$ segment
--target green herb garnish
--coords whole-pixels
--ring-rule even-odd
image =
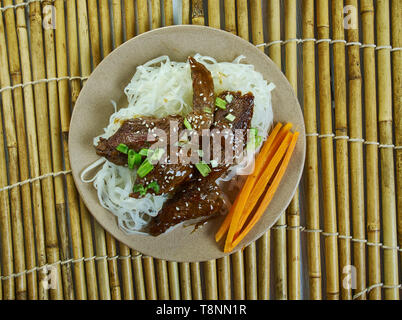
[[[203,177],[209,176],[207,175],[211,172],[211,168],[205,163],[202,162],[195,164],[196,167]]]
[[[116,147],[116,151],[117,150],[122,153],[127,154],[129,150],[128,146],[122,143],[120,144]]]
[[[185,118],[184,119],[184,124],[187,129],[192,130],[192,127],[188,120]]]
[[[148,159],[146,159],[140,166],[137,171],[138,176],[141,178],[145,177],[146,175],[154,169],[154,166],[150,163]]]
[[[217,97],[215,101],[215,105],[221,109],[226,110],[227,101],[224,100],[218,97]]]

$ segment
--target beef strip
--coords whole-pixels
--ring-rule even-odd
[[[107,139],[101,138],[96,148],[96,153],[101,156],[105,157],[109,161],[117,165],[127,165],[127,155],[116,150],[117,146],[122,143],[127,145],[131,149],[137,152],[143,148],[148,148],[159,139],[158,138],[154,141],[147,141],[148,135],[153,128],[157,128],[166,132],[169,137],[169,130],[171,121],[178,121],[179,129],[183,129],[183,118],[180,116],[174,115],[162,118],[141,117],[124,121],[122,125],[113,136]]]
[[[189,56],[189,60],[193,85],[193,111],[186,117],[194,130],[201,132],[202,129],[209,129],[213,121],[215,106],[214,85],[212,76],[209,70],[202,64],[198,62],[193,58]]]
[[[182,185],[172,198],[167,201],[158,215],[152,219],[148,227],[148,231],[151,235],[156,236],[161,234],[171,227],[181,222],[192,219],[203,217],[211,216],[218,213],[224,204],[224,202],[220,188],[213,182],[209,183],[201,183],[198,181],[193,179]]]
[[[183,183],[189,179],[193,176],[194,169],[193,165],[189,164],[183,164],[179,163],[175,164],[168,164],[158,163],[151,172],[142,178],[137,177],[136,184],[140,184],[145,187],[151,183],[156,182],[159,186],[159,193],[152,189],[148,189],[147,193],[158,194],[158,195],[173,192]],[[134,192],[130,194],[130,197],[137,198],[142,197],[139,193]]]
[[[226,101],[227,96],[231,96],[231,102],[227,104],[225,110],[217,108],[214,117],[214,122],[211,128],[211,131],[215,130],[222,131],[226,129],[233,131],[233,138],[236,129],[240,129],[243,130],[243,142],[246,143],[247,139],[247,131],[251,126],[251,120],[253,116],[254,104],[254,97],[252,93],[248,93],[243,95],[239,92],[234,92],[224,91],[218,97]],[[222,147],[220,156],[220,160],[217,167],[213,168],[211,167],[211,172],[204,180],[214,181],[224,174],[227,171],[231,164],[224,163],[225,159],[225,145],[226,139],[230,139],[230,135],[226,138],[222,137],[221,145]],[[210,156],[212,160],[214,153],[213,148],[213,139],[211,139]],[[232,122],[225,118],[229,113],[235,117],[235,118]]]

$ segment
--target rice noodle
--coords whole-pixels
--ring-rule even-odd
[[[124,120],[137,117],[141,115],[159,117],[175,114],[184,116],[191,111],[193,91],[189,63],[170,61],[169,56],[161,56],[138,67],[133,77],[124,90],[128,100],[128,106],[117,111],[114,101],[115,112],[111,115],[109,125],[104,129],[104,133],[94,139],[94,145],[98,144],[99,138],[108,138],[116,132]],[[126,167],[116,165],[106,160],[102,167],[92,179],[84,181],[92,182],[97,191],[98,197],[102,206],[116,215],[120,227],[129,234],[138,233],[149,222],[151,218],[157,215],[169,195],[161,195],[157,196],[148,194],[143,198],[136,199],[129,197],[136,180],[136,170],[131,170]],[[244,64],[240,63],[244,56],[240,56],[231,63],[227,62],[217,62],[214,58],[197,54],[193,57],[205,65],[210,71],[213,77],[216,95],[225,90],[233,91],[252,92],[255,98],[254,114],[251,123],[252,127],[257,128],[260,136],[265,139],[273,120],[271,101],[271,92],[275,87],[273,83],[268,84],[259,72],[255,71],[253,65]],[[232,166],[225,177],[220,180],[229,181],[235,174],[238,166],[245,166],[241,163],[236,166]],[[89,170],[82,173],[82,181],[85,174]]]

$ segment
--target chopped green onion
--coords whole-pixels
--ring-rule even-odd
[[[209,176],[208,175],[211,171],[210,167],[206,164],[202,162],[195,164],[196,167],[199,171],[203,177]]]
[[[159,161],[162,157],[165,151],[163,148],[158,148],[154,150],[150,150],[148,153],[148,159],[151,161]]]
[[[217,97],[215,101],[215,105],[221,109],[225,110],[226,108],[227,101],[224,100],[218,97]]]
[[[256,148],[262,143],[263,137],[261,136],[253,136],[255,135],[251,136],[249,143],[247,143],[246,148],[247,150],[251,151],[255,151]]]
[[[210,163],[212,167],[212,168],[216,168],[218,166],[218,162],[216,160],[212,159],[210,162]]]
[[[258,129],[256,128],[250,128],[250,132],[253,136],[257,137],[258,135]]]
[[[255,142],[256,146],[259,146],[261,143],[263,139],[262,136],[256,136],[256,141]]]
[[[122,143],[120,144],[116,147],[116,151],[117,150],[122,153],[127,154],[129,150],[128,146]]]
[[[143,188],[145,187],[141,184],[136,184],[138,185],[134,185],[133,190],[133,192],[138,193],[136,192],[140,193],[140,195],[144,196],[146,193],[146,188]]]
[[[224,117],[228,120],[228,121],[233,122],[236,117],[232,114],[229,113],[229,114]]]
[[[149,149],[146,149],[144,148],[140,150],[139,153],[141,156],[147,156],[148,154]]]
[[[211,115],[212,111],[210,108],[206,107],[203,109],[205,111],[203,112],[210,113]]]
[[[147,189],[152,189],[156,192],[154,193],[159,193],[160,189],[160,187],[156,181],[154,181],[150,183],[147,187]]]
[[[141,178],[145,177],[146,175],[154,169],[154,166],[150,163],[148,159],[146,159],[140,166],[137,171],[138,176]]]
[[[231,103],[233,99],[233,95],[229,94],[227,94],[225,98],[225,100],[229,103]]]
[[[192,130],[192,127],[188,120],[185,118],[184,119],[184,124],[187,129]]]
[[[135,164],[135,158],[136,152],[133,150],[131,148],[128,152],[128,165],[129,169],[133,169]]]
[[[197,150],[198,155],[201,157],[203,157],[204,153],[203,150]]]

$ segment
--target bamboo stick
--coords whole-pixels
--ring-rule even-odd
[[[34,104],[34,99],[32,85],[24,86],[25,117],[27,132],[28,149],[30,158],[29,164],[31,177],[36,177],[40,175],[36,125],[36,118]],[[45,240],[41,188],[40,182],[36,181],[31,184],[33,210],[34,214],[35,238],[37,261],[37,265],[42,268],[46,263]],[[25,11],[22,6],[16,9],[16,16],[18,40],[21,62],[22,80],[24,84],[32,81],[28,35],[26,23]],[[37,297],[40,299],[48,299],[48,290],[45,290],[43,285],[37,286],[37,295],[33,299]],[[39,285],[44,279],[45,275],[42,271],[37,276]],[[22,0],[17,0],[16,4],[22,3]],[[32,274],[36,274],[36,270]]]
[[[155,276],[154,263],[153,258],[148,256],[144,256],[143,259],[144,274],[146,291],[146,296],[147,300],[154,300],[158,299],[157,292]]]
[[[132,250],[131,249],[132,261],[132,265],[134,280],[134,284],[136,295],[138,300],[145,300],[146,298],[144,279],[142,263],[142,256],[138,251]],[[135,31],[134,28],[130,31],[126,29],[126,38],[129,39],[135,35]],[[132,5],[128,6],[126,5],[125,7],[126,11],[130,9]],[[134,3],[133,5],[133,11],[134,9]]]
[[[256,252],[256,245],[253,241],[249,246],[245,248],[245,264],[246,286],[246,300],[255,300],[258,298],[257,281],[257,275]]]
[[[180,281],[181,299],[184,300],[191,300],[192,296],[191,289],[191,283],[190,264],[188,263],[181,263],[179,264],[180,276]]]
[[[399,299],[399,289],[395,286],[399,285],[398,274],[397,237],[396,220],[395,186],[393,148],[380,148],[381,170],[381,183],[382,205],[383,232],[384,256],[384,295],[385,299]],[[392,88],[390,51],[386,49],[377,50],[377,56],[378,66],[377,70],[378,82],[378,101],[379,141],[381,145],[393,145],[392,118]],[[390,46],[390,30],[389,1],[378,0],[376,13],[377,15],[377,46]]]
[[[236,300],[245,300],[245,286],[244,263],[243,250],[239,250],[231,255],[231,259],[233,270],[233,298]],[[225,1],[225,26],[226,30],[236,34],[236,12],[235,1],[228,0],[230,1]],[[240,36],[240,30],[242,30],[242,35],[248,39],[248,24],[247,20],[245,21],[242,16],[238,22],[240,26],[238,27],[239,33],[238,35]],[[244,13],[244,3],[237,2],[237,10],[241,9]],[[243,30],[247,30],[246,32]],[[238,15],[239,18],[239,12]]]
[[[39,139],[39,147],[40,171],[42,175],[53,172],[50,145],[51,145],[49,133],[49,113],[46,87],[45,83],[34,84],[37,127],[37,132],[41,139]],[[42,189],[45,227],[46,251],[48,262],[52,264],[59,261],[59,249],[57,233],[57,226],[55,214],[55,192],[53,182],[51,177],[41,180]],[[34,2],[29,5],[29,13],[31,32],[31,45],[32,67],[33,80],[37,80],[46,78],[45,65],[45,59],[43,49],[43,40],[41,10],[40,3]],[[56,271],[57,279],[57,285],[55,289],[50,289],[50,294],[52,299],[62,299],[62,285],[60,265],[56,264],[50,272]]]
[[[163,260],[155,259],[156,269],[157,273],[156,274],[158,293],[158,298],[162,300],[169,300],[169,280],[167,270],[167,263]],[[151,25],[152,29],[160,28],[161,23],[160,0],[152,0],[151,3],[152,6],[151,11]]]
[[[215,0],[208,0],[208,25],[211,27],[220,29],[220,2]]]
[[[203,263],[204,267],[205,290],[205,299],[210,300],[217,300],[218,298],[217,280],[216,267],[216,262],[215,260],[211,260]]]
[[[125,23],[126,36],[126,40],[130,39],[135,36],[135,5],[134,1],[130,0],[124,0]]]
[[[269,300],[270,296],[270,233],[268,230],[258,241],[258,299],[263,300]]]
[[[201,300],[202,298],[201,280],[200,271],[200,266],[198,262],[192,262],[194,263],[190,263],[191,281],[192,287],[192,296],[193,300]]]
[[[245,248],[245,267],[246,271],[245,275],[246,291],[246,299],[256,299],[257,293],[257,283],[256,274],[257,270],[256,263],[256,247],[254,242]],[[237,1],[238,30],[238,35],[244,39],[249,40],[248,18],[248,14],[247,1]],[[256,28],[254,24],[254,29],[258,29],[258,27]],[[247,270],[252,271],[254,272],[247,272]]]
[[[121,260],[121,267],[123,287],[124,295],[123,294],[124,299],[130,299],[130,300],[134,298],[133,293],[134,288],[133,287],[132,272],[131,263],[130,259],[125,258]],[[121,8],[120,1],[113,1],[113,25],[115,48],[121,45],[123,41],[123,26],[121,12]],[[120,242],[119,243],[119,247],[120,255],[127,258],[130,254],[130,250],[127,246]]]
[[[4,192],[0,192],[0,237],[2,245],[2,250],[1,255],[3,266],[3,273],[5,276],[13,274],[14,270],[13,261],[12,234],[10,214],[10,205],[8,192],[2,191]],[[7,177],[7,169],[3,130],[3,120],[0,114],[0,187],[7,186],[8,182]],[[8,67],[7,57],[5,51],[6,47],[4,34],[5,34],[2,14],[0,11],[0,46],[1,54],[0,52],[1,70],[1,87],[6,86],[10,79],[4,79],[5,68]],[[3,284],[4,295],[3,299],[8,300],[15,300],[15,289],[14,278],[11,277],[7,279],[3,279],[2,286]],[[2,106],[11,103],[11,92],[8,90],[2,92]]]
[[[123,31],[122,12],[121,1],[119,0],[113,0],[112,3],[112,10],[113,22],[114,30],[113,28],[114,34],[114,39],[115,47],[117,47],[121,44],[123,43]]]
[[[70,72],[71,76],[80,76],[80,65],[78,51],[78,39],[80,43],[80,52],[82,72],[83,75],[90,75],[90,70],[88,36],[88,27],[86,24],[86,12],[85,3],[78,3],[78,21],[77,18],[74,0],[67,3],[68,31],[69,56]],[[84,254],[89,258],[93,252],[93,247],[89,214],[84,205],[81,198],[78,203],[75,187],[72,184],[68,192],[70,197],[69,204],[74,210],[70,211],[70,215],[72,223],[72,233],[73,249],[75,246],[75,253],[73,252],[76,259]],[[93,260],[89,260],[85,264],[88,276],[89,298],[93,300],[96,296],[96,280]],[[71,81],[72,96],[71,101],[74,107],[82,84],[78,81]],[[81,280],[76,281],[76,288],[79,284],[80,295],[86,298],[87,284]],[[63,131],[68,132],[69,126],[68,121]],[[77,40],[77,20],[79,29],[80,36]],[[68,160],[65,167],[70,166]],[[82,244],[84,247],[84,252],[83,254]],[[99,237],[95,232],[96,238]],[[81,209],[81,217],[79,212]],[[70,115],[69,116],[65,119],[69,119]],[[66,144],[66,151],[68,147]]]
[[[13,91],[14,105],[11,96],[11,91],[4,94],[3,103],[3,112],[9,162],[9,178],[10,184],[18,183],[18,179],[25,179],[29,178],[29,174],[26,143],[25,128],[23,109],[22,90],[20,89]],[[13,232],[14,260],[14,269],[16,273],[20,273],[25,270],[24,235],[22,214],[24,214],[24,220],[28,219],[28,223],[32,223],[32,210],[30,200],[29,186],[21,189],[22,194],[20,197],[20,188],[15,188],[10,191],[11,209],[11,223]],[[2,61],[6,61],[5,62],[1,71],[1,80],[2,86],[10,86],[10,75],[13,84],[21,82],[21,73],[18,57],[18,45],[17,36],[15,30],[15,20],[11,10],[5,12],[6,33],[9,52],[9,67],[7,61],[7,53],[1,49]],[[27,278],[24,273],[20,276],[15,278],[15,289],[16,299],[21,300],[27,299]],[[29,237],[25,244],[29,246],[26,249],[29,261],[34,261],[35,249],[28,241],[33,241],[33,231],[32,226],[28,226],[25,234]],[[4,1],[3,6],[10,5],[10,3]],[[5,39],[2,38],[1,41],[5,48]],[[21,207],[21,198],[23,202]],[[5,37],[2,33],[0,36]]]
[[[230,258],[231,257],[227,256],[225,257],[217,260],[218,282],[218,287],[219,299],[224,300],[230,300],[231,298],[231,287],[230,266]]]
[[[324,241],[325,247],[326,271],[327,286],[326,287],[327,299],[339,299],[339,281],[338,258],[338,250],[336,232],[337,232],[335,192],[334,174],[333,141],[332,137],[328,136],[321,139],[323,188],[324,228],[324,230],[327,234]],[[321,127],[321,134],[332,134],[332,112],[331,108],[330,67],[329,43],[324,41],[318,44],[319,90],[320,119]],[[317,1],[317,31],[319,39],[329,39],[329,27],[328,2],[324,1]]]
[[[165,25],[166,26],[174,25],[173,24],[173,4],[172,0],[163,0],[164,11]]]
[[[90,36],[91,48],[91,53],[93,65],[94,67],[98,65],[101,61],[100,44],[99,26],[98,9],[97,0],[88,0],[87,7],[88,5],[88,16]],[[131,22],[129,25],[130,18],[126,16],[126,28],[128,33],[131,29]],[[128,11],[128,5],[125,5],[126,11]],[[128,1],[128,2],[133,4],[133,1]]]
[[[18,154],[20,173],[20,180],[23,181],[29,179],[28,150],[26,139],[27,130],[25,125],[25,121],[23,96],[23,92],[21,88],[14,88],[13,93],[16,121],[16,126],[18,141]],[[34,232],[32,215],[33,211],[31,201],[31,193],[29,185],[22,185],[21,190],[23,216],[25,247],[25,258],[26,264],[25,268],[30,269],[34,268],[36,265]],[[18,49],[18,42],[16,28],[15,17],[11,10],[5,12],[6,31],[9,55],[9,63],[12,85],[21,84],[22,80],[20,57]],[[37,277],[36,272],[26,274],[28,292],[25,296],[29,299],[37,299]],[[13,3],[9,0],[3,2],[3,6],[7,6]],[[21,277],[25,278],[25,274]]]
[[[395,129],[395,140],[396,146],[402,146],[402,81],[401,77],[402,71],[402,55],[401,51],[395,51],[392,53],[393,87],[393,99],[394,107]],[[397,185],[398,231],[398,244],[401,249],[402,247],[402,151],[400,148],[396,150],[396,157],[395,164],[396,162]],[[402,47],[402,9],[401,2],[393,0],[392,3],[392,44],[394,48],[398,48]],[[402,251],[400,251],[400,262],[402,265]]]
[[[169,282],[167,270],[167,265],[166,261],[157,259],[155,259],[156,269],[156,274],[158,293],[158,298],[162,300],[168,300],[169,298]]]
[[[85,77],[89,76],[91,72],[91,52],[89,35],[88,16],[88,10],[85,1],[79,1],[77,6],[78,20],[78,29],[80,49],[80,55],[81,75]],[[92,232],[91,219],[90,215],[81,198],[80,197],[79,205],[80,203],[81,219],[82,233],[84,249],[84,254],[86,257],[90,257],[94,256],[93,239]],[[86,272],[87,276],[88,298],[92,300],[98,299],[98,289],[95,264],[94,260],[91,259],[85,262]]]
[[[367,227],[367,242],[380,244],[380,233],[381,229],[380,222],[379,182],[378,173],[378,146],[375,144],[366,144],[366,183]],[[365,127],[366,141],[378,141],[377,123],[376,82],[375,57],[375,48],[365,47],[363,50],[364,75]],[[361,5],[363,43],[368,44],[375,44],[374,33],[374,7],[373,0],[362,0]],[[381,283],[381,268],[380,245],[368,246],[368,285],[371,286]],[[368,294],[368,298],[374,300],[381,299],[381,287],[374,287]]]
[[[168,271],[170,295],[170,299],[175,300],[180,300],[180,289],[179,274],[178,263],[176,262],[169,261],[168,264]]]
[[[182,24],[190,24],[190,0],[182,0]]]
[[[364,185],[363,158],[363,145],[362,140],[350,143],[350,168],[352,204],[352,208],[353,238],[363,240],[366,238],[365,233],[365,224]],[[349,66],[348,70],[349,82],[349,130],[351,139],[362,139],[362,104],[361,91],[362,87],[360,65],[360,47],[356,45],[348,46],[348,56]],[[362,292],[366,287],[366,258],[365,254],[366,248],[365,242],[353,242],[353,259],[356,270],[356,292]],[[347,28],[347,40],[350,42],[359,42],[359,28]],[[358,4],[356,0],[347,0],[345,3],[354,7],[356,15],[355,21],[358,21]],[[364,292],[358,299],[366,299],[366,295]]]
[[[205,25],[205,20],[203,4],[203,0],[193,0],[191,1],[192,5],[192,12],[191,16],[192,20],[192,24],[199,25]]]
[[[66,1],[67,32],[68,38],[69,54],[70,76],[76,77],[74,76],[80,77],[79,62],[78,44],[77,33],[77,26],[76,5],[75,1]],[[79,79],[75,79],[70,82],[71,98],[71,104],[74,106],[79,94],[81,87],[81,83]]]
[[[225,30],[234,34],[237,34],[236,23],[236,13],[235,0],[224,0],[224,6],[225,26]]]
[[[145,300],[146,298],[145,285],[143,272],[142,261],[142,256],[138,251],[132,250],[132,262],[133,266],[134,282],[136,297],[139,300]]]
[[[96,0],[88,0],[88,5],[89,25],[91,41],[91,51],[93,66],[96,67],[101,60],[100,45],[99,29],[98,12],[98,6]],[[110,292],[110,287],[108,273],[108,265],[106,259],[97,259],[97,271],[98,277],[99,295],[100,299],[105,300],[111,299]],[[107,255],[106,246],[105,232],[102,227],[98,224],[96,220],[90,219],[93,221],[95,238],[96,244],[96,255],[99,257],[104,257]]]
[[[245,298],[245,286],[244,265],[244,261],[243,254],[242,250],[239,250],[231,255],[231,259],[233,270],[233,299],[236,300],[244,300]]]
[[[116,242],[114,238],[106,231],[106,245],[108,256],[109,283],[110,283],[111,296],[112,300],[121,300],[121,292],[117,259],[114,257],[117,257],[117,253]]]
[[[222,282],[222,279],[230,279],[230,261],[227,256],[217,260],[211,260],[204,263],[204,269],[206,284],[206,299],[213,300],[218,300],[218,286],[219,288],[219,293],[223,290],[222,294],[227,294],[228,290],[230,291],[230,282]],[[219,1],[208,1],[208,26],[215,28],[220,28],[220,5]],[[217,282],[217,274],[216,265],[218,262],[218,283]],[[225,268],[219,268],[221,264],[228,266]],[[229,289],[227,289],[227,285],[229,285]]]
[[[81,227],[81,219],[87,220],[83,217],[87,214],[82,204],[82,200],[78,200],[76,190],[71,177],[67,177],[67,183],[69,202],[71,229],[72,235],[71,235],[73,250],[73,255],[74,259],[79,259],[84,255],[83,248],[82,238],[87,239],[86,225]],[[67,12],[67,19],[68,41],[70,76],[80,76],[80,67],[78,47],[77,28],[77,18],[75,1],[68,1],[66,6]],[[84,262],[79,262],[74,264],[75,283],[77,299],[87,299],[87,286],[84,274]],[[69,104],[68,97],[65,98],[62,114],[64,113],[62,128],[65,146],[64,149],[65,155],[68,160],[68,136],[70,116],[69,111]],[[80,80],[71,81],[71,102],[74,107],[81,88]],[[66,169],[71,167],[69,161],[65,161]],[[89,274],[90,283],[90,287],[94,285],[90,275]],[[87,52],[88,48],[83,44],[83,51]],[[62,8],[62,1],[56,4]],[[82,22],[81,14],[79,14],[78,20]],[[87,74],[87,68],[82,71]],[[88,244],[84,242],[84,248]],[[83,42],[81,35],[80,41]],[[82,210],[80,216],[80,207]],[[84,57],[86,53],[82,53]],[[80,7],[80,12],[83,10]],[[85,266],[92,266],[87,264]],[[60,45],[62,49],[64,47]],[[92,294],[91,292],[90,299]]]
[[[253,44],[258,45],[264,43],[263,30],[263,25],[262,8],[261,1],[257,0],[251,0],[250,3],[251,24],[252,34],[252,38]],[[260,51],[264,51],[264,47],[260,47]]]
[[[0,300],[3,300],[2,286],[0,286]],[[1,268],[1,263],[0,266],[0,275],[2,275]]]
[[[307,41],[303,43],[303,66],[304,114],[306,129],[306,158],[305,162],[306,174],[306,228],[309,230],[320,230],[319,211],[318,167],[317,135],[316,137],[317,130],[316,107],[315,60],[315,44],[311,41]],[[321,287],[321,268],[320,245],[320,232],[307,232],[308,275],[309,277],[309,298],[313,300],[317,300],[322,298]],[[303,2],[302,11],[303,39],[314,39],[314,0],[308,0]]]
[[[301,284],[300,279],[300,230],[299,191],[297,188],[295,195],[286,212],[286,222],[289,227],[287,234],[288,238],[288,272],[289,300],[299,300],[301,296],[300,288]],[[286,43],[285,47],[286,59],[285,61],[286,69],[285,73],[287,78],[292,86],[297,97],[297,45],[295,41]],[[297,26],[296,1],[288,0],[285,3],[285,40],[294,39],[297,37]]]
[[[119,249],[121,261],[121,271],[123,290],[123,299],[128,300],[133,300],[134,298],[134,289],[133,282],[132,269],[130,255],[130,250],[127,246],[122,243],[119,243]]]
[[[248,13],[247,0],[238,0],[236,1],[237,13],[237,24],[238,36],[246,40],[250,39],[249,38],[248,19]]]
[[[99,287],[99,298],[102,300],[111,300],[111,293],[110,288],[108,264],[107,260],[99,257],[107,257],[106,241],[105,236],[105,232],[103,228],[99,224],[96,220],[93,220],[94,224],[95,243],[96,247],[96,253],[99,258],[97,261],[97,271]]]
[[[138,29],[138,33],[140,34],[145,32],[149,30],[149,25],[148,8],[148,4],[147,0],[137,0],[137,11]]]
[[[60,139],[60,117],[58,95],[57,82],[53,81],[48,83],[49,114],[50,124],[51,151],[53,163],[53,171],[58,172],[63,171],[63,163]],[[54,177],[54,182],[55,202],[60,244],[60,253],[61,257],[67,260],[70,258],[69,247],[69,238],[67,222],[67,216],[65,198],[63,176]],[[45,59],[46,57],[46,76],[49,78],[57,78],[56,67],[55,46],[53,28],[49,27],[44,29]],[[73,299],[73,288],[71,284],[72,272],[70,263],[62,265],[62,271],[64,294],[64,299]],[[49,14],[53,14],[52,9],[54,5],[54,1],[45,1],[43,4],[43,9],[51,7]],[[44,23],[56,23],[51,15],[49,21],[44,20]],[[60,291],[58,299],[62,297]]]
[[[268,25],[269,23],[268,32],[268,42],[276,41],[280,40],[280,31],[281,33],[280,26],[280,0],[273,0],[268,2],[267,11],[268,9],[267,15]],[[274,61],[281,61],[281,43],[275,43],[270,45],[268,49],[268,53],[270,58]],[[280,66],[281,63],[276,63]]]
[[[154,29],[159,28],[161,25],[161,14],[160,1],[158,0],[151,0],[151,28]]]
[[[112,258],[117,256],[117,251],[116,240],[106,231],[106,243],[107,251],[109,259],[108,260],[109,280],[111,292],[111,296],[113,300],[121,300],[121,293],[119,275],[117,260],[118,259]],[[107,0],[99,0],[99,5],[101,28],[101,35],[103,47],[103,57],[106,57],[112,50],[112,37],[111,30],[109,5]]]
[[[348,269],[351,264],[350,226],[349,191],[348,145],[347,139],[338,139],[336,142],[336,167],[337,189],[337,200],[339,232],[343,237],[339,238],[339,257],[340,271],[342,275],[341,282],[343,285],[344,280],[351,279],[351,270]],[[347,108],[347,99],[345,61],[345,44],[342,42],[333,43],[334,67],[334,85],[335,115],[335,132],[337,136],[348,136]],[[344,20],[343,9],[344,5],[343,0],[332,1],[332,27],[334,40],[344,40]],[[352,296],[351,286],[342,285],[341,290],[341,296],[343,300],[350,300]]]
[[[111,27],[110,14],[108,0],[99,0],[98,4],[99,8],[100,25],[101,29],[101,37],[103,49],[103,58],[107,56],[112,50],[112,42]]]
[[[277,222],[272,229],[273,240],[274,268],[274,278],[275,298],[279,300],[287,300],[287,263],[286,256],[287,258],[286,230],[284,226],[286,225],[286,216],[283,212]],[[280,7],[279,2],[272,2],[268,7],[268,16],[274,18],[269,20],[269,24],[270,30],[268,34],[269,36],[269,42],[280,40]],[[275,62],[280,69],[281,67],[281,48],[279,44],[275,50],[269,50],[269,57]],[[273,24],[278,24],[278,26]]]

